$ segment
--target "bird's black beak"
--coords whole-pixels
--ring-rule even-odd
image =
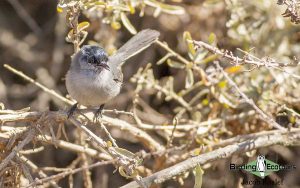
[[[109,65],[108,65],[104,63],[100,63],[99,66],[109,71],[110,71],[110,69]]]

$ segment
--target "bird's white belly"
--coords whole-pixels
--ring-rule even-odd
[[[87,73],[83,72],[78,73],[69,71],[66,76],[66,86],[68,91],[72,98],[73,98],[80,104],[87,106],[99,106],[107,102],[114,97],[120,92],[120,85],[114,84],[113,78],[110,72],[104,69],[101,73],[97,73],[91,72]]]

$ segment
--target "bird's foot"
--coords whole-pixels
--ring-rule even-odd
[[[99,108],[95,111],[93,120],[94,122],[95,123],[99,121],[99,116],[100,118],[104,117],[102,116],[104,105],[103,103]]]
[[[79,103],[75,103],[69,110],[67,113],[68,117],[67,115],[68,120],[74,113],[77,108],[78,104]]]

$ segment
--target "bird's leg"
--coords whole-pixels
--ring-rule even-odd
[[[77,108],[78,104],[79,103],[75,103],[69,110],[67,114],[68,114],[68,119],[72,116]]]
[[[99,105],[101,106],[95,111],[93,120],[94,120],[95,123],[97,121],[99,116],[102,118],[102,114],[104,106],[104,104],[101,104],[103,105]]]

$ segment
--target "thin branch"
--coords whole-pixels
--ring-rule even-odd
[[[166,148],[168,149],[169,148],[173,145],[172,144],[174,137],[174,133],[176,129],[178,123],[178,119],[175,117],[173,121],[173,125],[174,127],[171,133],[171,135],[169,139],[168,140]]]
[[[37,172],[41,178],[45,178],[48,177],[46,173],[45,173],[37,166],[31,161],[27,158],[23,156],[19,156],[19,159],[22,161],[32,169],[32,170]],[[56,182],[54,181],[50,181],[50,183],[53,187],[58,188],[60,187],[56,184]]]
[[[35,129],[31,129],[27,134],[26,138],[19,143],[18,145],[13,148],[12,153],[11,151],[7,157],[3,160],[2,161],[0,164],[0,172],[7,166],[12,159],[16,156],[18,152],[34,138],[35,134]]]
[[[136,137],[141,140],[145,145],[150,147],[151,150],[158,150],[163,149],[163,146],[162,146],[149,135],[145,132],[137,128],[122,120],[118,120],[114,118],[110,118],[106,116],[103,116],[102,120],[106,121],[110,125],[119,127],[124,129],[131,133]],[[74,104],[75,103],[71,101],[62,96],[53,90],[48,89],[48,88],[40,83],[29,77],[20,71],[17,70],[6,64],[5,63],[4,67],[21,77],[37,86],[47,93],[70,105]],[[29,113],[24,116],[14,114],[0,115],[0,122],[4,122],[9,121],[16,118],[20,119],[26,119],[30,117],[35,117],[41,115],[39,114],[41,113],[38,112],[34,113]],[[66,118],[66,113],[57,113],[58,117],[56,118],[60,118],[63,120],[67,119]],[[89,119],[92,123],[92,116],[89,116]]]
[[[40,152],[44,150],[44,146],[42,146],[38,148],[35,148],[27,150],[23,150],[19,152],[19,153],[23,155],[27,155]]]
[[[234,143],[223,148],[220,148],[210,152],[194,157],[190,158],[175,165],[155,173],[141,180],[143,182],[149,187],[153,184],[157,184],[162,183],[170,179],[187,171],[194,169],[198,164],[202,165],[207,163],[221,159],[227,158],[235,154],[243,153],[254,150],[259,148],[266,147],[278,144],[281,145],[286,145],[291,146],[300,144],[300,129],[294,129],[289,132],[281,130],[271,131],[262,136],[255,138],[249,138],[242,142],[238,143]],[[135,182],[131,182],[121,187],[124,188],[138,188],[138,184]]]
[[[7,64],[4,64],[4,68],[5,68],[17,75],[21,77],[27,81],[35,85],[40,88],[44,91],[52,96],[53,96],[66,103],[67,104],[72,105],[76,103],[71,101],[67,99],[59,94],[53,90],[50,89],[36,81],[23,73],[24,72],[19,71]]]
[[[91,165],[87,166],[85,166],[71,170],[68,170],[64,172],[48,177],[41,179],[36,180],[27,186],[27,188],[36,186],[37,185],[41,185],[47,182],[54,180],[56,180],[56,181],[65,177],[71,174],[74,174],[87,169],[91,169],[96,167],[105,165],[112,164],[116,161],[112,160],[109,160],[111,161],[103,161],[97,162]]]
[[[284,17],[290,17],[292,23],[299,24],[300,22],[300,17],[298,13],[299,11],[299,1],[295,0],[278,0],[277,3],[279,5],[286,5],[287,7],[285,11],[282,15]]]
[[[190,129],[206,126],[211,126],[219,124],[223,121],[230,121],[247,117],[255,115],[255,111],[253,110],[251,110],[247,112],[243,112],[239,114],[225,117],[226,118],[218,118],[205,121],[193,124],[184,124],[178,125],[176,126],[176,130],[192,130]],[[139,124],[140,128],[151,130],[173,130],[174,126],[172,125],[154,125],[143,123],[141,123]]]
[[[39,141],[46,142],[46,143],[56,145],[56,146],[66,150],[78,153],[84,153],[92,157],[104,160],[111,160],[112,158],[111,156],[105,153],[99,153],[97,150],[79,145],[61,140],[56,139],[53,144],[53,141],[51,137],[47,135],[39,135],[35,138]]]
[[[91,177],[91,173],[89,169],[84,169],[82,173],[83,175],[84,187],[87,188],[92,188],[93,186]],[[80,159],[81,157],[81,162],[82,166],[88,166],[89,164],[89,160],[88,156],[84,153],[79,153]],[[79,141],[80,144],[85,146],[86,145],[87,145],[86,141],[85,138],[86,140],[86,135],[82,134],[84,133],[82,132],[78,129]]]
[[[283,72],[297,79],[300,79],[300,76],[293,73],[289,72],[282,68],[286,66],[286,65],[278,63],[274,60],[270,58],[265,58],[261,59],[251,54],[240,49],[237,49],[240,51],[246,54],[243,58],[234,55],[233,52],[226,50],[221,50],[218,48],[204,42],[200,41],[193,41],[194,44],[198,47],[202,47],[206,49],[212,53],[216,54],[229,60],[236,65],[244,64],[248,64],[254,66],[254,68],[257,67],[263,67],[272,68]]]
[[[120,128],[120,129],[128,132],[138,139],[148,148],[152,151],[164,150],[165,149],[162,145],[146,132],[138,128],[133,126],[127,122],[119,119],[113,118],[107,116],[103,116],[103,121],[107,123],[109,126],[116,127]]]
[[[243,64],[245,63],[257,66],[257,67],[262,66],[273,67],[277,67],[281,66],[280,64],[272,61],[261,60],[258,58],[254,58],[257,60],[253,60],[251,57],[247,56],[243,58],[237,57],[239,56],[234,56],[232,52],[227,50],[225,50],[223,51],[216,47],[201,41],[193,41],[194,44],[199,47],[202,47],[213,53],[230,60],[232,62],[236,64]]]
[[[238,86],[235,83],[228,75],[219,64],[218,62],[214,62],[217,67],[218,70],[223,74],[225,78],[231,86],[235,88],[235,89],[239,94],[245,101],[247,103],[253,107],[256,111],[262,118],[262,119],[274,128],[276,128],[282,130],[288,130],[286,129],[280,125],[275,121],[274,121],[272,117],[269,116],[264,112],[256,105],[252,99],[248,98],[248,96],[242,92]]]
[[[113,146],[115,147],[119,147],[118,146],[115,139],[112,137],[110,133],[107,129],[103,122],[99,121],[101,122],[99,122],[102,130],[104,130],[104,131],[108,137],[110,141],[111,141]]]
[[[164,148],[161,144],[154,139],[147,133],[139,128],[135,127],[127,122],[119,119],[113,118],[107,116],[103,116],[102,121],[104,121],[109,126],[120,128],[122,130],[126,131],[138,139],[148,148],[152,151],[161,150],[165,149]],[[61,111],[54,112],[52,111],[48,111],[50,112],[26,112],[15,114],[16,113],[11,114],[7,114],[1,115],[0,113],[0,123],[10,122],[25,121],[34,121],[38,119],[44,113],[48,114],[47,115],[50,119],[54,119],[57,121],[65,121],[67,118],[67,112]],[[86,115],[85,116],[89,118],[91,122],[93,118],[93,113],[89,112],[84,114]]]
[[[157,44],[162,48],[164,49],[174,56],[181,62],[184,64],[186,65],[184,66],[190,67],[194,70],[198,72],[201,76],[203,80],[207,80],[206,79],[207,76],[205,72],[201,67],[195,65],[197,64],[193,63],[195,62],[189,61],[179,54],[177,53],[169,47],[167,43],[162,42],[158,40],[157,39],[156,44]]]

